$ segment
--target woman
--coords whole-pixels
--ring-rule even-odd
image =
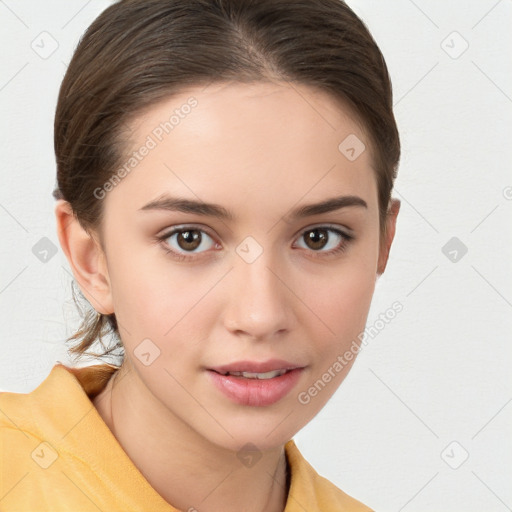
[[[57,162],[56,216],[60,243],[83,295],[93,308],[73,339],[80,341],[71,351],[82,354],[110,331],[124,352],[119,367],[107,364],[78,369],[58,364],[37,390],[23,396],[5,392],[0,398],[2,457],[1,510],[104,510],[293,511],[370,510],[318,475],[304,459],[291,438],[324,407],[354,364],[378,275],[385,271],[400,203],[390,197],[401,150],[392,108],[391,85],[383,57],[365,26],[345,4],[336,0],[281,1],[197,0],[122,0],[105,10],[88,29],[77,48],[61,86],[55,120],[55,147]]]

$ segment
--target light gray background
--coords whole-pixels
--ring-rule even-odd
[[[368,25],[386,57],[394,85],[395,109],[404,149],[395,194],[402,202],[397,234],[387,271],[379,282],[369,318],[369,326],[398,299],[404,309],[367,344],[347,379],[323,411],[295,438],[300,449],[318,471],[347,492],[380,511],[512,511],[512,385],[510,376],[512,311],[512,231],[509,223],[512,208],[511,139],[512,99],[511,0],[451,1],[404,0],[386,1],[352,0],[348,2]],[[53,119],[58,89],[73,50],[84,30],[110,2],[105,0],[73,1],[0,0],[1,42],[0,98],[1,112],[1,157],[0,224],[2,232],[0,288],[1,335],[0,340],[0,390],[30,392],[47,376],[56,360],[68,361],[64,340],[77,326],[78,319],[71,297],[71,275],[62,251],[45,255],[36,244],[45,236],[58,248],[51,194],[54,184]],[[442,249],[455,236],[454,244]]]

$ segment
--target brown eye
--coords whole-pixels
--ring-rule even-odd
[[[215,242],[210,235],[203,230],[203,229],[182,227],[183,228],[176,228],[158,238],[168,247],[171,252],[183,255],[187,253],[197,254],[200,253],[205,252],[209,249],[214,248]]]
[[[301,236],[299,238],[297,244],[300,248],[307,249],[325,256],[332,255],[344,249],[353,238],[354,237],[338,229],[326,226],[320,226],[303,231]]]
[[[306,241],[306,245],[311,249],[316,250],[322,249],[327,243],[329,238],[328,234],[328,230],[319,228],[307,231],[304,235],[304,240]]]
[[[184,231],[178,232],[176,241],[181,249],[188,251],[194,250],[200,246],[202,238],[200,231],[196,230],[190,230],[188,231]]]

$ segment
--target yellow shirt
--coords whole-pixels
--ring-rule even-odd
[[[47,377],[34,391],[25,394],[5,392],[0,394],[0,512],[108,512],[115,511],[178,512],[158,494],[130,459],[99,414],[91,400],[105,385],[113,370],[107,365],[97,365],[79,369],[56,364]],[[353,499],[317,473],[301,455],[292,439],[284,445],[291,477],[285,512],[328,512],[335,511],[362,512],[371,510]]]

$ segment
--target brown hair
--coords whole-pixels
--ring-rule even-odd
[[[57,165],[57,187],[53,195],[69,202],[76,218],[87,231],[93,230],[101,236],[102,202],[93,192],[108,181],[121,163],[127,142],[126,128],[137,114],[187,87],[216,82],[232,81],[245,83],[262,81],[295,82],[320,89],[353,108],[369,137],[378,188],[381,235],[385,232],[385,222],[400,154],[399,137],[392,109],[392,89],[384,57],[364,24],[342,0],[121,0],[105,10],[85,32],[74,53],[61,86],[56,110],[54,140]],[[69,340],[82,340],[69,351],[81,354],[108,332],[118,340],[114,348],[104,351],[104,356],[116,348],[122,349],[115,314],[95,316],[96,312],[89,308],[81,327]]]

